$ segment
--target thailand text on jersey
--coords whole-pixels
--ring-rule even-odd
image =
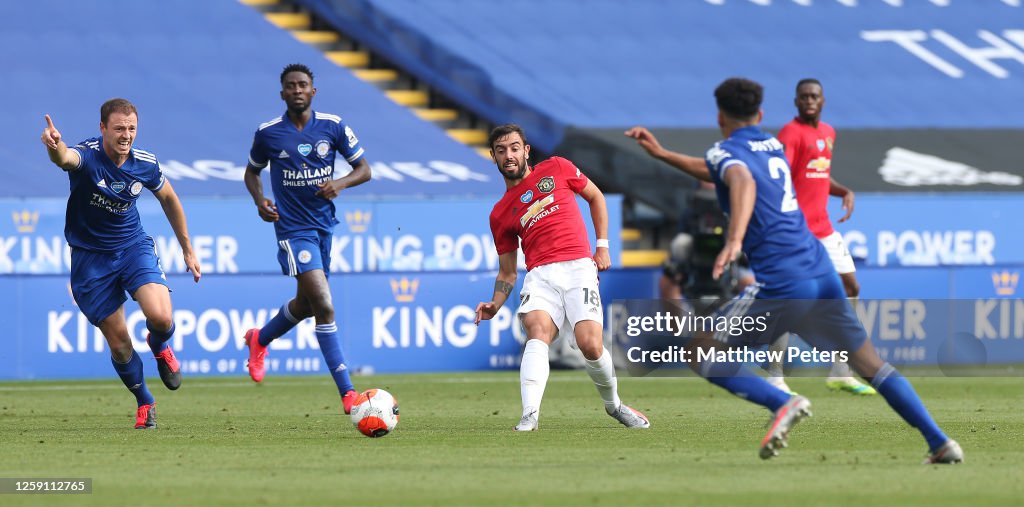
[[[496,248],[499,255],[516,250],[521,239],[528,270],[549,263],[586,258],[592,255],[585,225],[575,197],[588,184],[588,179],[568,159],[553,157],[534,166],[531,173],[518,184],[507,191],[494,207],[490,216],[490,225]]]
[[[345,124],[339,116],[312,111],[309,121],[300,132],[285,114],[260,125],[255,134],[249,158],[249,165],[259,168],[270,166],[271,185],[280,219],[275,224],[275,231],[279,237],[286,237],[302,231],[332,231],[337,222],[333,200],[315,195],[320,185],[334,178],[335,155],[339,151],[349,164],[354,164],[363,157],[364,151],[352,129]]]
[[[70,187],[66,216],[65,235],[70,246],[86,250],[107,252],[121,250],[135,243],[145,236],[136,205],[136,201],[145,188],[157,193],[165,183],[156,155],[133,146],[127,160],[118,168],[103,149],[103,137],[86,139],[72,148],[80,155],[80,162],[78,167],[68,172]]]
[[[723,179],[730,165],[742,164],[747,167],[756,184],[756,198],[752,214],[743,242],[743,248],[760,283],[768,287],[783,285],[789,282],[834,272],[833,266],[820,242],[809,231],[794,195],[789,167],[780,141],[756,127],[745,127],[734,131],[729,138],[714,145],[706,154],[706,162],[715,184],[719,201],[724,212],[730,213],[729,190]]]
[[[820,121],[817,128],[796,118],[780,130],[778,138],[785,146],[785,153],[790,163],[794,190],[811,232],[818,238],[827,237],[834,232],[827,210],[830,185],[830,174],[835,133],[833,127]]]

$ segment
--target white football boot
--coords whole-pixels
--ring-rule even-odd
[[[778,450],[787,447],[788,432],[802,419],[811,416],[810,408],[811,404],[809,400],[802,396],[792,396],[785,404],[776,411],[769,430],[762,441],[759,454],[762,459],[769,459],[778,455]]]

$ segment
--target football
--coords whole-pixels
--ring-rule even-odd
[[[382,437],[393,431],[399,421],[399,408],[396,400],[391,394],[382,389],[370,389],[361,393],[354,402],[351,411],[351,419],[353,424],[362,434],[372,438]]]

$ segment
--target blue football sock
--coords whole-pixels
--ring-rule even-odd
[[[147,339],[147,343],[155,356],[169,346],[168,342],[173,335],[176,325],[172,322],[170,329],[166,332],[161,332],[154,329],[147,319],[147,328],[149,331],[149,338]]]
[[[328,324],[317,324],[315,332],[322,353],[340,394],[343,395],[347,392],[354,389],[344,357],[337,336],[337,328],[336,323],[332,322]]]
[[[919,430],[927,442],[930,450],[935,450],[946,442],[949,438],[940,430],[908,380],[893,367],[889,363],[885,363],[871,380],[871,384],[885,399],[892,408],[908,423]]]
[[[790,394],[775,387],[743,365],[734,363],[706,361],[701,364],[701,373],[708,381],[725,389],[737,396],[765,407],[774,412],[783,406],[791,398]]]
[[[155,400],[145,384],[142,359],[133,350],[131,359],[125,363],[119,363],[111,355],[111,361],[114,367],[124,384],[135,396],[139,406],[153,404]]]
[[[286,333],[298,324],[299,320],[292,316],[288,308],[291,301],[285,303],[277,314],[259,330],[259,344],[266,347],[270,342]]]

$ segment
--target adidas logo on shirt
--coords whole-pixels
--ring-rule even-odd
[[[289,156],[285,150],[283,149],[278,156],[279,159],[282,159],[289,158]]]
[[[101,177],[101,180],[97,183],[97,187],[102,188],[107,188],[107,185],[104,178],[103,180]]]

